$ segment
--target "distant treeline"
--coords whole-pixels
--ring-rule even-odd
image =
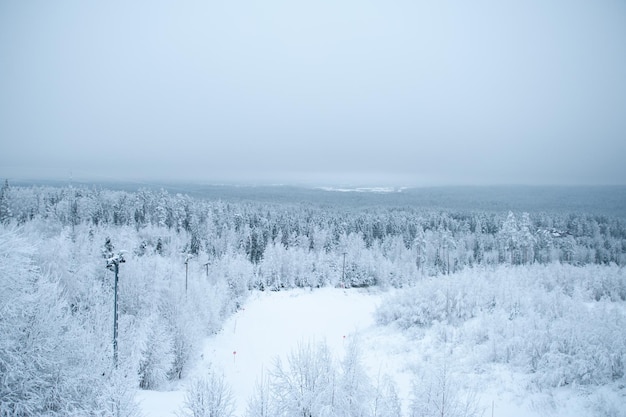
[[[560,262],[574,264],[626,264],[626,224],[623,219],[582,213],[513,212],[432,210],[408,206],[392,207],[383,205],[367,207],[289,202],[288,195],[279,203],[263,201],[229,201],[192,198],[186,195],[146,189],[130,192],[81,187],[10,187],[6,182],[0,196],[0,219],[4,222],[24,223],[36,219],[44,219],[66,227],[126,226],[142,232],[133,253],[140,256],[149,252],[177,251],[204,256],[209,263],[228,255],[243,255],[253,267],[249,285],[255,287],[272,287],[338,284],[337,279],[345,279],[345,284],[357,286],[377,284],[403,286],[421,275],[449,274],[479,264],[522,264]],[[177,235],[176,242],[185,242],[182,247],[168,248],[172,241],[172,233]]]

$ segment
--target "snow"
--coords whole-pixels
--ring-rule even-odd
[[[165,417],[176,416],[184,400],[184,393],[182,390],[170,391],[161,391],[139,390],[137,393],[136,398],[144,416],[149,417]]]
[[[326,342],[332,352],[341,353],[346,338],[358,331],[373,326],[373,315],[378,298],[364,293],[356,293],[348,296],[348,291],[339,290],[332,288],[326,288],[313,291],[299,290],[255,293],[247,305],[226,323],[222,331],[214,338],[208,340],[204,349],[204,361],[220,367],[233,390],[241,416],[252,392],[256,381],[264,370],[271,369],[277,356],[283,358],[296,347],[298,343],[307,341]],[[202,365],[197,370],[202,371]]]
[[[186,379],[203,375],[209,367],[222,371],[232,389],[237,405],[237,415],[243,415],[257,380],[264,371],[271,369],[277,357],[285,358],[299,343],[308,341],[325,342],[336,357],[341,357],[348,339],[375,327],[373,314],[383,295],[376,291],[346,290],[330,288],[312,290],[300,289],[277,292],[254,292],[244,307],[228,320],[218,334],[207,339],[200,359]],[[138,391],[137,397],[145,417],[164,417],[175,416],[175,411],[181,407],[184,399],[184,380],[175,392]]]
[[[326,288],[312,290],[299,289],[277,292],[254,292],[243,308],[227,320],[219,333],[206,339],[201,355],[185,378],[173,387],[173,391],[138,391],[136,396],[145,417],[174,417],[183,405],[185,384],[195,377],[206,375],[208,368],[223,373],[233,392],[237,408],[236,416],[244,416],[247,403],[260,376],[272,368],[277,357],[283,359],[303,341],[324,342],[336,358],[342,358],[349,339],[356,337],[362,349],[364,362],[372,381],[387,373],[395,380],[403,406],[403,414],[407,415],[413,381],[420,371],[431,366],[439,353],[432,347],[434,334],[429,333],[417,335],[402,331],[394,325],[381,326],[376,324],[373,313],[386,295],[384,291]],[[458,364],[463,369],[462,388],[475,390],[485,416],[536,417],[548,414],[556,417],[572,415],[588,415],[576,390],[566,389],[551,393],[527,392],[528,375],[516,374],[502,364],[487,364],[480,369],[468,369],[467,364]]]

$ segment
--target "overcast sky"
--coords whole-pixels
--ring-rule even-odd
[[[0,173],[3,177],[80,178],[134,180],[188,179],[213,182],[223,181],[379,185],[500,184],[626,184],[626,3],[622,0],[517,0],[471,1],[370,0],[66,1],[6,1],[0,1]]]

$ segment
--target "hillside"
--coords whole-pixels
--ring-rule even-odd
[[[283,363],[305,343],[325,344],[339,365],[346,356],[350,343],[356,342],[368,381],[375,386],[384,378],[389,378],[396,389],[405,416],[414,415],[423,386],[437,386],[443,376],[449,386],[446,392],[452,404],[475,407],[476,414],[464,414],[451,410],[443,414],[449,416],[473,415],[516,416],[570,416],[625,415],[620,405],[625,395],[619,384],[594,382],[554,383],[547,380],[555,372],[562,376],[571,371],[563,364],[544,362],[532,373],[521,365],[519,357],[504,361],[490,357],[492,349],[515,349],[515,340],[498,328],[500,320],[509,321],[503,310],[461,318],[463,309],[471,310],[486,282],[477,279],[476,287],[464,287],[465,276],[443,279],[438,286],[448,288],[452,298],[451,308],[457,312],[446,319],[416,328],[406,322],[388,324],[390,311],[403,312],[396,320],[410,320],[427,299],[433,300],[425,313],[435,315],[445,306],[429,286],[417,286],[424,294],[416,296],[415,289],[383,291],[376,289],[362,290],[331,288],[252,293],[245,305],[227,321],[219,332],[206,340],[202,354],[187,377],[171,387],[172,391],[138,391],[137,398],[146,417],[171,417],[184,408],[185,387],[195,379],[212,373],[224,376],[234,395],[237,416],[250,415],[246,408],[260,380],[275,370],[277,359]],[[505,270],[483,272],[490,279],[500,279],[504,286],[517,285],[519,305],[519,314],[529,315],[532,311],[522,311],[529,297],[555,298],[551,291],[533,292],[527,282],[528,270]],[[579,329],[577,346],[571,350],[586,348],[586,343],[594,344],[601,333],[585,326],[598,327],[592,315],[583,322],[571,321],[573,307],[562,308],[559,328],[566,333]],[[552,274],[568,275],[576,288],[585,277],[601,271],[577,271],[554,268],[548,271],[534,270],[535,278],[540,282]],[[619,322],[611,324],[617,328],[626,321],[624,300],[613,303],[606,300],[586,307],[604,311],[596,320],[603,320],[611,316],[610,307],[618,308]],[[609,326],[605,337],[617,336],[614,354],[625,355],[626,341]],[[532,335],[538,346],[550,332],[550,325]],[[591,353],[582,353],[574,358],[578,361],[603,361]],[[483,298],[488,299],[503,289],[496,284]],[[607,279],[623,280],[623,273],[614,271],[617,275],[607,274]],[[458,290],[465,291],[465,300],[458,299]],[[489,320],[490,328],[479,328]],[[592,350],[600,356],[599,345]],[[530,307],[535,315],[540,309]],[[563,306],[567,296],[558,302]],[[491,343],[503,344],[496,348]]]

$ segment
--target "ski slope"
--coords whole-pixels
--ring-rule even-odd
[[[226,321],[221,332],[207,339],[201,357],[185,380],[204,374],[209,367],[223,372],[232,389],[237,405],[237,415],[243,415],[256,381],[264,370],[271,369],[276,358],[283,358],[301,342],[312,341],[326,343],[331,351],[339,357],[343,355],[344,346],[350,338],[374,328],[373,312],[383,296],[377,292],[325,288],[312,291],[302,289],[278,292],[254,292],[244,307]],[[139,391],[137,396],[144,414],[148,417],[173,417],[184,401],[184,380],[179,390],[166,392],[150,391]]]
[[[364,363],[373,381],[382,374],[390,375],[396,381],[405,416],[410,402],[412,383],[415,377],[415,364],[437,354],[428,349],[428,336],[418,340],[411,339],[394,327],[376,325],[373,314],[386,293],[377,290],[347,290],[332,288],[312,290],[299,289],[277,292],[253,292],[244,307],[227,320],[219,333],[206,339],[201,355],[183,380],[172,386],[170,391],[138,391],[136,397],[144,417],[176,417],[183,405],[185,385],[194,378],[205,375],[209,369],[223,373],[234,394],[237,416],[244,416],[248,401],[261,374],[271,369],[277,357],[285,358],[302,341],[324,342],[337,358],[342,358],[349,338],[357,338],[362,350]],[[544,415],[545,409],[550,407],[552,416],[587,415],[579,412],[579,405],[570,391],[564,392],[561,398],[539,394],[529,397],[524,388],[524,381],[500,366],[483,371],[483,375],[469,377],[476,388],[485,416],[532,417]],[[554,406],[555,401],[564,406]]]
[[[326,342],[333,353],[342,355],[345,339],[373,326],[373,314],[378,298],[364,293],[359,293],[348,296],[347,292],[330,288],[319,290],[315,290],[315,294],[302,290],[296,291],[256,293],[247,306],[228,322],[223,331],[219,336],[207,342],[204,351],[204,357],[209,359],[222,368],[238,401],[239,415],[243,413],[247,399],[251,395],[256,380],[263,371],[271,368],[277,356],[284,357],[297,346],[299,342],[310,340],[317,342]]]

